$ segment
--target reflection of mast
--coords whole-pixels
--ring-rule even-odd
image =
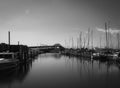
[[[12,88],[12,84],[11,81],[8,85],[8,88]]]

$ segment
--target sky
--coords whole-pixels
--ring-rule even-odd
[[[101,37],[102,45],[104,45],[105,41],[105,33],[97,29],[103,29],[104,31],[104,26],[105,22],[108,22],[110,29],[114,31],[118,30],[117,32],[119,32],[120,28],[120,1],[118,0],[0,0],[0,43],[4,42],[8,44],[8,31],[11,31],[11,44],[17,44],[18,41],[20,41],[20,44],[24,44],[29,46],[44,45],[51,45],[56,43],[60,43],[64,46],[70,46],[71,44],[71,38],[73,38],[74,42],[75,45],[81,31],[84,37],[87,37],[87,32],[89,28],[94,31],[93,32],[93,37],[94,43],[93,41],[94,46],[99,46],[100,42],[100,35]],[[113,42],[116,42],[115,38],[116,34],[117,33],[115,32],[110,35],[113,35]],[[87,42],[87,38],[86,39]]]

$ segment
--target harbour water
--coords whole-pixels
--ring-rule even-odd
[[[119,88],[120,86],[120,65],[119,63],[109,62],[103,62],[95,60],[92,60],[88,58],[84,58],[70,57],[54,53],[48,53],[46,54],[42,54],[37,56],[33,61],[26,64],[23,64],[15,68],[9,70],[3,71],[0,72],[0,88]]]

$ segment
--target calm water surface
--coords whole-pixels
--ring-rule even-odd
[[[38,56],[33,62],[22,65],[16,68],[11,70],[5,71],[0,72],[0,88],[119,88],[120,86],[120,65],[117,63],[109,62],[105,62],[95,61],[85,58],[79,58],[63,56],[58,54],[53,54],[47,53],[49,54],[43,54]]]

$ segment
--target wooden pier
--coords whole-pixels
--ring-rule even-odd
[[[64,49],[64,47],[60,46],[62,45],[57,44],[50,46],[35,46],[29,47],[25,45],[11,45],[3,43],[1,43],[0,46],[0,58],[11,59],[15,59],[19,60],[20,64],[21,63],[27,62],[31,60],[36,56],[39,54],[44,53],[50,53],[48,52],[55,53],[59,53],[63,51]]]
[[[0,58],[9,59],[18,59],[20,63],[29,61],[30,59],[31,61],[31,55],[32,57],[33,59],[33,56],[38,55],[38,52],[37,54],[35,50],[31,50],[28,46],[24,45],[10,45],[3,43],[1,44],[0,45]]]

